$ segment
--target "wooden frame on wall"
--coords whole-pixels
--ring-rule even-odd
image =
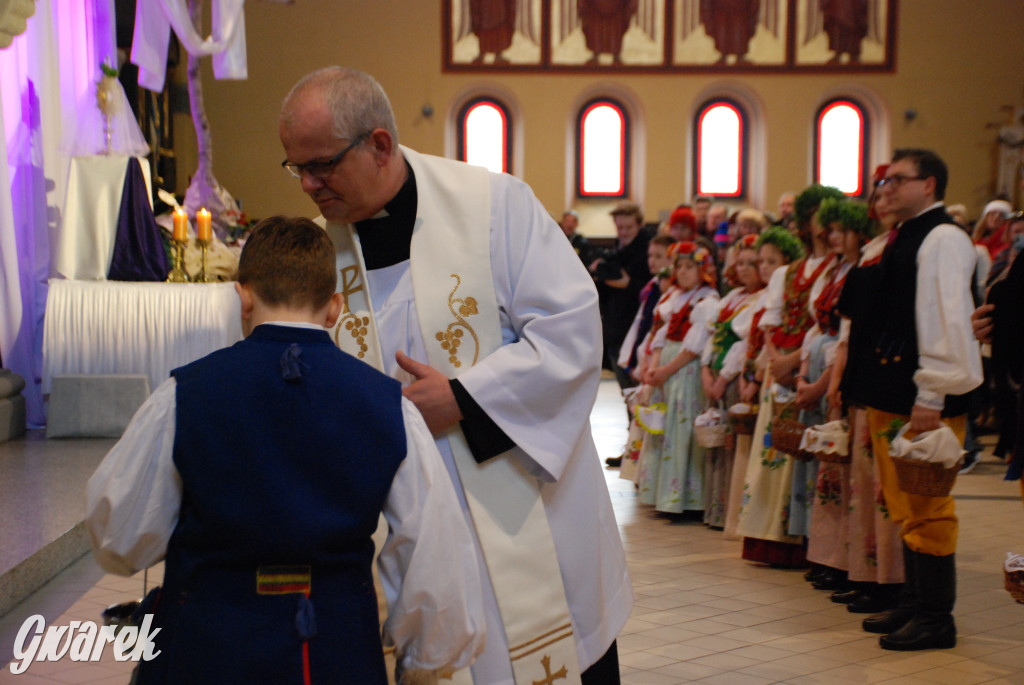
[[[679,73],[814,73],[831,72],[864,73],[894,71],[899,0],[442,0],[443,70],[447,72]]]

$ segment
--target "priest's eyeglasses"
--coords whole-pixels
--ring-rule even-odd
[[[927,177],[917,176],[908,176],[900,174],[893,174],[895,175],[885,177],[878,182],[877,187],[880,188],[888,187],[895,190],[901,187],[905,182],[915,180],[923,180]]]
[[[366,140],[373,131],[368,131],[354,138],[351,143],[330,159],[326,161],[317,161],[300,164],[285,160],[280,165],[294,178],[301,179],[303,174],[306,173],[320,180],[324,180],[331,175],[335,168],[343,159],[349,151]]]

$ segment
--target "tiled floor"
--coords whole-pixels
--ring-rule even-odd
[[[1002,587],[1001,565],[1007,551],[1024,552],[1024,517],[1017,485],[1001,481],[1001,468],[987,455],[973,473],[960,477],[954,492],[962,525],[958,555],[959,597],[956,611],[960,640],[956,649],[909,653],[885,652],[878,647],[877,637],[860,631],[860,618],[828,600],[828,593],[811,589],[799,572],[766,568],[740,560],[740,545],[695,522],[672,522],[637,503],[632,483],[619,479],[616,470],[607,470],[608,482],[631,569],[636,595],[634,612],[618,641],[623,682],[630,685],[666,685],[693,682],[725,685],[874,683],[925,684],[1024,683],[1024,606],[1015,604]],[[95,620],[105,606],[141,595],[142,578],[123,579],[104,575],[86,557],[0,621],[0,655],[10,660],[14,634],[26,616],[41,612],[54,625],[67,625],[73,620]],[[132,666],[108,659],[98,664],[64,662],[33,664],[25,675],[13,676],[6,666],[0,673],[0,684],[31,685],[74,683],[124,685]],[[602,457],[617,453],[625,437],[625,415],[613,381],[604,381],[592,419]],[[158,571],[150,573],[150,582],[157,582]]]

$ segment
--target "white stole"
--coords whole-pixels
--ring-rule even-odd
[[[446,431],[493,586],[509,646],[512,668],[517,683],[551,682],[552,677],[569,685],[581,682],[573,630],[554,544],[537,480],[506,454],[479,464],[473,458],[460,427],[456,426]],[[402,148],[416,177],[418,206],[411,246],[410,270],[419,323],[431,366],[452,378],[501,346],[502,336],[490,260],[490,196],[488,172],[481,168],[419,154]],[[382,370],[382,355],[366,284],[365,268],[354,226],[331,224],[325,226],[336,247],[340,290],[345,296],[345,308],[332,335],[338,346]]]

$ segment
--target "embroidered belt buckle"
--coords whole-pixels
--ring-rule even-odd
[[[311,592],[311,566],[262,566],[257,568],[257,594],[264,595],[302,594],[308,596]]]

